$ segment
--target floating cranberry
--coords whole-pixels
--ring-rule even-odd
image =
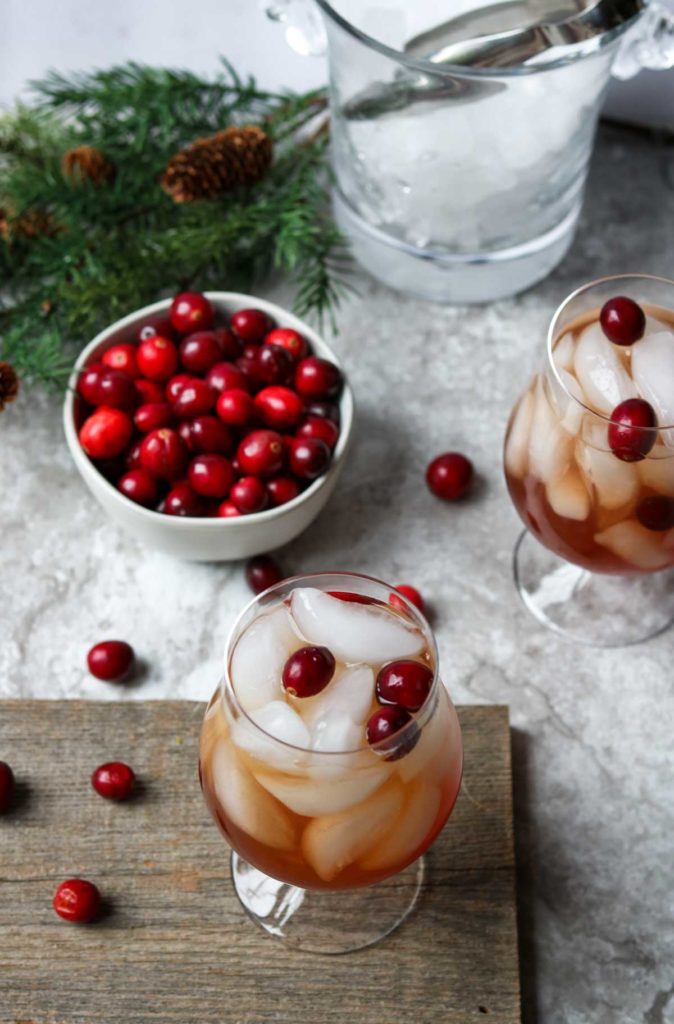
[[[646,319],[643,309],[631,299],[623,296],[618,296],[607,301],[602,308],[600,314],[600,321],[601,327],[606,337],[615,344],[623,346],[630,346],[643,336],[646,324]]]
[[[193,459],[189,466],[188,475],[189,481],[193,489],[202,496],[222,499],[227,495],[235,479],[235,475],[230,462],[220,454],[202,454]]]
[[[608,443],[614,455],[622,461],[631,462],[642,460],[653,447],[657,436],[657,420],[653,407],[644,399],[634,398],[621,402],[612,412],[608,429]]]
[[[421,594],[415,587],[405,584],[399,584],[394,588],[423,613],[425,610],[425,603]],[[398,598],[396,594],[389,595],[389,604],[403,611],[407,610],[405,603]]]
[[[329,419],[312,416],[301,423],[296,432],[296,437],[311,438],[315,438],[326,443],[331,450],[334,448],[339,437],[339,427]]]
[[[301,397],[294,391],[286,387],[276,385],[264,388],[255,396],[254,405],[263,422],[268,426],[280,430],[290,429],[297,424],[304,411]]]
[[[372,746],[376,746],[376,752],[382,755],[385,760],[392,761],[398,760],[410,752],[416,744],[419,738],[419,730],[409,712],[403,707],[392,705],[381,708],[372,714],[368,721],[366,729],[367,741]],[[406,730],[403,735],[398,735],[402,730]]]
[[[135,661],[133,648],[127,642],[118,640],[110,640],[97,643],[89,651],[87,657],[87,663],[90,673],[98,679],[109,682],[119,682],[129,677],[133,670]]]
[[[205,374],[217,363],[222,360],[223,353],[214,331],[196,331],[184,338],[179,347],[180,360],[183,367],[191,373],[200,375]]]
[[[205,381],[198,378],[193,378],[188,382],[184,384],[172,406],[175,415],[180,418],[191,418],[207,414],[214,408],[217,395],[215,390]]]
[[[222,422],[231,426],[243,427],[252,421],[255,415],[256,406],[253,399],[247,391],[240,388],[233,388],[222,391],[218,398],[216,405],[216,412]]]
[[[303,336],[293,329],[287,328],[275,328],[266,335],[264,339],[264,345],[269,345],[281,347],[287,351],[294,363],[304,358],[308,355],[309,349],[308,345]]]
[[[228,328],[214,328],[214,333],[220,347],[220,359],[234,360],[240,356],[242,349],[242,341]]]
[[[169,317],[173,328],[180,333],[185,334],[198,330],[207,330],[213,325],[215,313],[210,301],[202,294],[195,292],[182,292],[174,298],[170,308]]]
[[[196,417],[189,421],[183,421],[179,428],[180,435],[187,444],[191,451],[201,454],[212,453],[228,455],[234,447],[234,441],[230,430],[217,417],[210,415]]]
[[[189,482],[181,481],[174,484],[164,499],[160,510],[167,515],[182,517],[202,517],[205,513],[206,507],[202,497],[196,492]]]
[[[14,793],[14,775],[10,765],[3,761],[0,761],[0,814],[8,812],[12,806]]]
[[[130,470],[119,478],[117,485],[120,492],[126,497],[138,504],[145,507],[150,507],[156,504],[159,496],[158,487],[154,478],[142,468]]]
[[[376,603],[375,599],[363,594],[360,594],[355,592],[335,591],[331,590],[327,592],[330,596],[347,603],[353,603],[365,605],[371,605]]]
[[[636,514],[638,520],[646,528],[653,531],[666,531],[674,526],[674,498],[660,495],[654,495],[642,499],[637,507]]]
[[[100,796],[115,801],[123,801],[129,798],[133,791],[135,783],[135,774],[131,767],[122,762],[108,762],[97,767],[92,774],[91,779],[92,786]]]
[[[473,465],[462,453],[450,452],[439,456],[432,461],[426,470],[426,483],[434,495],[444,500],[456,500],[462,498],[469,489],[473,475]]]
[[[302,480],[313,480],[323,474],[329,465],[331,456],[330,450],[324,441],[314,438],[297,438],[292,440],[290,447],[289,465],[292,472]]]
[[[271,476],[277,474],[283,466],[285,451],[283,443],[279,434],[271,430],[258,430],[252,432],[244,437],[237,450],[237,460],[243,473],[258,476]]]
[[[134,379],[134,385],[137,395],[138,404],[161,403],[165,401],[165,393],[157,382],[147,380],[143,378]]]
[[[232,501],[228,499],[221,503],[218,507],[216,513],[216,517],[226,518],[239,517],[242,513]]]
[[[260,343],[273,327],[273,322],[267,314],[258,309],[242,309],[232,315],[230,325],[233,331],[245,342],[256,342]]]
[[[300,486],[295,478],[284,476],[278,476],[266,481],[266,486],[269,499],[269,504],[273,507],[277,507],[286,503],[297,497],[300,492]]]
[[[294,697],[303,698],[314,696],[324,690],[333,677],[336,663],[333,655],[328,648],[321,646],[305,646],[292,654],[285,663],[282,674],[282,680],[285,691]]]
[[[376,692],[377,698],[381,703],[397,705],[411,711],[416,711],[420,709],[428,696],[433,680],[433,672],[428,666],[413,660],[400,660],[384,666],[378,673],[376,684]]]
[[[137,364],[136,356],[137,350],[136,346],[130,343],[120,343],[112,346],[102,354],[102,362],[109,367],[126,373],[129,377],[134,378],[139,377],[139,370]]]
[[[231,362],[224,361],[215,364],[209,371],[206,377],[207,383],[218,392],[235,389],[248,391],[249,387],[248,378],[237,365]]]
[[[323,418],[330,420],[339,426],[340,422],[340,413],[339,406],[334,402],[319,400],[309,400],[305,402],[305,413],[307,416]]]
[[[271,345],[264,345],[256,349],[255,356],[251,354],[254,376],[260,383],[274,385],[286,384],[292,380],[293,374],[293,360],[286,350],[280,347]]]
[[[155,403],[149,403],[139,406],[134,415],[134,423],[137,429],[143,433],[148,433],[156,429],[169,426],[173,423],[173,413],[170,405],[165,402],[159,402]]]
[[[178,349],[171,340],[157,335],[155,335],[140,343],[137,352],[137,361],[139,370],[144,377],[156,381],[167,381],[175,374],[178,367]]]
[[[340,390],[342,383],[342,376],[340,370],[335,364],[318,357],[310,356],[300,361],[296,368],[294,381],[296,390],[306,397],[322,399],[336,395]]]
[[[87,923],[93,921],[99,912],[101,900],[98,888],[92,883],[83,879],[76,878],[66,880],[58,886],[53,899],[53,908],[58,915],[65,920],[75,923]]]
[[[177,400],[184,387],[195,379],[192,375],[185,373],[180,373],[170,378],[165,388],[165,397],[171,405]]]
[[[128,412],[134,409],[138,400],[138,394],[133,379],[126,374],[118,370],[107,368],[99,376],[97,391],[97,404],[120,409]]]
[[[174,340],[174,331],[172,323],[168,317],[162,317],[153,322],[146,322],[141,325],[137,332],[136,336],[139,343],[144,341],[156,335],[164,337],[170,340]]]
[[[278,563],[269,555],[261,555],[250,559],[246,565],[245,574],[247,583],[254,594],[259,594],[278,583],[284,578]]]
[[[99,385],[102,374],[107,370],[106,366],[100,362],[92,364],[81,371],[78,378],[77,391],[85,401],[94,406],[100,404],[99,395]]]
[[[186,468],[188,459],[188,449],[182,438],[173,430],[169,428],[162,428],[147,435],[141,444],[140,453],[140,461],[142,468],[155,477],[168,480],[175,480],[182,476]]]
[[[133,432],[133,423],[126,413],[118,409],[101,406],[85,421],[80,430],[78,437],[83,450],[93,459],[109,459],[121,454],[131,439]]]
[[[264,484],[257,476],[244,476],[232,486],[229,497],[234,506],[243,514],[253,514],[263,510],[267,503],[267,492]]]

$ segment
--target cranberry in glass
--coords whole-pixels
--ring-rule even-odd
[[[100,373],[97,390],[97,404],[129,411],[133,410],[139,400],[134,380],[122,371],[108,368]]]
[[[132,768],[123,762],[108,762],[97,767],[93,772],[91,778],[92,786],[100,796],[113,801],[125,801],[132,795],[135,783],[135,774]]]
[[[137,352],[137,364],[142,375],[150,380],[159,381],[166,381],[174,375],[178,367],[178,350],[176,346],[171,340],[157,335],[155,335],[140,343]]]
[[[417,726],[411,724],[414,720],[409,712],[405,708],[394,705],[389,705],[381,708],[372,714],[367,722],[366,733],[368,743],[372,746],[378,745],[376,751],[386,760],[394,761],[400,759],[411,751],[419,739],[419,730]],[[402,729],[406,729],[403,736],[397,736]]]
[[[263,510],[267,503],[267,492],[264,484],[257,476],[245,476],[240,479],[232,486],[229,497],[233,505],[243,514],[253,514]]]
[[[615,344],[623,346],[630,346],[643,336],[646,324],[646,319],[643,309],[629,297],[617,296],[607,301],[602,308],[600,314],[600,325],[606,337]]]
[[[243,473],[258,476],[271,476],[277,474],[283,466],[285,454],[285,449],[280,435],[273,430],[258,430],[250,433],[243,438],[237,450],[237,460]]]
[[[434,495],[444,500],[456,500],[462,498],[469,489],[473,475],[473,467],[471,462],[462,454],[455,452],[449,452],[436,457],[429,465],[426,472],[427,485]]]
[[[248,391],[249,387],[248,378],[237,365],[231,362],[222,361],[215,364],[209,371],[206,377],[207,383],[218,392],[234,389]]]
[[[242,513],[231,500],[227,499],[220,504],[217,509],[216,514],[217,517],[226,518],[239,517]]]
[[[397,584],[394,589],[401,594],[421,612],[425,612],[425,603],[421,594],[415,587],[407,584]],[[389,604],[403,611],[407,611],[405,603],[398,598],[396,594],[391,594],[389,598]]]
[[[103,363],[98,362],[92,364],[81,371],[78,378],[77,389],[79,395],[88,403],[93,406],[101,404],[99,396],[99,387],[101,376],[107,369]]]
[[[210,302],[203,294],[195,292],[184,292],[179,294],[174,298],[169,311],[170,322],[175,330],[182,334],[186,334],[198,330],[206,330],[212,327],[214,320],[214,310]]]
[[[164,514],[182,517],[199,517],[205,514],[205,505],[202,498],[187,481],[180,481],[173,486],[166,496],[162,504],[162,510]]]
[[[127,642],[118,640],[109,640],[97,643],[89,651],[87,655],[87,663],[90,673],[100,680],[108,682],[119,682],[129,677],[133,670],[135,662],[135,657],[133,649]]]
[[[10,765],[3,761],[0,761],[0,814],[8,812],[12,806],[14,791],[14,775]]]
[[[66,880],[59,885],[53,898],[53,908],[58,915],[65,920],[75,923],[89,923],[96,917],[99,911],[101,900],[99,891],[94,884],[84,879],[75,878]]]
[[[184,387],[194,379],[192,375],[185,373],[180,373],[170,378],[165,387],[165,397],[171,405],[176,401]]]
[[[228,427],[215,416],[210,415],[196,417],[192,420],[182,422],[179,431],[191,451],[199,454],[212,453],[227,455],[231,452],[234,446],[234,440]]]
[[[644,399],[634,398],[622,402],[612,411],[608,428],[608,443],[614,455],[622,461],[631,462],[642,460],[652,448],[656,440],[657,419],[652,406]]]
[[[315,479],[325,472],[330,462],[331,455],[330,450],[324,441],[313,438],[297,438],[292,440],[290,447],[289,465],[292,472],[302,480],[311,480]]]
[[[233,388],[222,391],[217,400],[216,407],[217,415],[224,424],[236,427],[242,427],[254,420],[256,409],[254,401],[248,392],[240,388]]]
[[[121,476],[117,482],[117,487],[123,495],[141,506],[150,507],[156,504],[159,494],[157,483],[155,479],[143,469],[132,469]]]
[[[278,564],[271,555],[261,555],[250,559],[246,565],[245,574],[247,583],[254,594],[259,594],[281,581],[284,577]]]
[[[285,691],[294,697],[303,698],[314,696],[324,690],[331,680],[334,674],[336,663],[333,655],[328,648],[321,646],[305,646],[292,654],[285,663],[282,673],[282,681]]]
[[[642,499],[637,507],[636,512],[637,519],[643,526],[652,531],[666,531],[674,526],[674,498],[660,495],[654,495]]]
[[[262,384],[288,384],[293,378],[293,361],[289,354],[281,347],[270,345],[264,345],[256,349],[255,355],[251,355],[254,374],[256,379]]]
[[[147,380],[144,378],[138,378],[134,380],[134,386],[136,390],[138,404],[161,403],[165,401],[165,394],[160,385],[156,382]]]
[[[161,479],[174,480],[182,476],[186,468],[188,459],[188,450],[186,444],[176,431],[169,428],[162,428],[147,435],[141,443],[140,454],[141,467],[152,475]]]
[[[303,336],[293,329],[287,328],[275,328],[266,335],[264,339],[264,345],[274,345],[285,349],[289,354],[294,362],[296,362],[306,357],[310,351],[307,343]]]
[[[109,367],[123,372],[133,379],[139,377],[139,371],[136,358],[137,349],[135,345],[130,343],[120,343],[112,346],[104,352],[101,358],[103,363]]]
[[[217,394],[215,390],[205,381],[198,378],[193,378],[183,386],[172,406],[175,415],[180,418],[191,418],[210,413],[215,405]]]
[[[137,429],[143,433],[148,433],[153,430],[172,425],[174,418],[171,406],[166,402],[158,402],[144,404],[138,407],[134,414],[134,423]]]
[[[193,459],[189,466],[188,473],[189,482],[195,491],[202,496],[222,499],[227,495],[235,479],[235,475],[230,462],[221,455],[211,453],[200,455]]]
[[[258,309],[247,308],[238,311],[232,315],[230,322],[231,329],[245,342],[255,342],[260,343],[273,327],[273,322],[267,314]]]
[[[262,389],[255,397],[254,404],[260,417],[266,425],[278,430],[290,429],[296,425],[304,411],[302,399],[295,391],[283,386],[273,385]]]
[[[100,406],[83,424],[78,435],[79,441],[85,453],[93,459],[109,459],[121,454],[130,442],[133,432],[133,425],[129,416],[119,409]]]
[[[296,437],[311,438],[316,438],[326,443],[330,449],[334,448],[339,437],[339,427],[331,420],[315,416],[311,416],[301,423],[296,432]]]
[[[286,503],[298,496],[300,492],[300,487],[298,482],[294,477],[280,476],[276,476],[266,481],[266,486],[269,499],[269,504],[273,507],[277,507]]]
[[[433,680],[433,672],[428,666],[413,660],[399,660],[384,666],[379,672],[376,681],[376,692],[377,698],[381,703],[397,705],[411,711],[416,711],[421,708],[429,694]]]
[[[311,356],[300,361],[297,365],[295,372],[294,382],[296,390],[305,397],[322,399],[336,395],[340,391],[342,384],[342,373],[336,365],[319,357]]]
[[[217,363],[222,360],[222,350],[214,331],[196,331],[184,338],[180,344],[179,351],[180,361],[185,370],[191,373],[199,375],[205,374]]]

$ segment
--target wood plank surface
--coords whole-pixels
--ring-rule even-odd
[[[0,1024],[424,1024],[517,1024],[520,1020],[508,711],[503,707],[460,707],[465,749],[465,778],[455,813],[428,855],[428,881],[416,911],[398,931],[376,947],[340,957],[316,957],[290,949],[259,931],[243,913],[229,880],[229,851],[204,806],[197,781],[196,750],[203,705],[185,702],[108,703],[0,701],[0,758],[12,764],[19,784],[15,810],[0,818]],[[107,903],[103,917],[92,926],[71,926],[54,915],[50,901],[60,880],[82,875],[99,885]],[[102,800],[90,787],[89,776],[98,763],[117,758],[133,764],[140,781],[138,796],[124,805]]]

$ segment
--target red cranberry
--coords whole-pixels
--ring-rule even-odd
[[[148,433],[153,430],[172,425],[174,419],[172,410],[168,403],[164,402],[142,404],[136,411],[134,415],[134,423],[137,429],[143,433]]]
[[[244,514],[253,514],[263,510],[267,502],[267,493],[264,483],[256,476],[244,476],[232,486],[230,493],[230,500],[239,511]]]
[[[264,339],[264,344],[276,346],[283,348],[288,352],[294,363],[304,358],[308,355],[309,349],[308,345],[303,336],[293,329],[287,328],[275,328],[266,335]]]
[[[243,473],[258,476],[269,476],[277,474],[283,466],[285,450],[281,437],[275,431],[267,430],[258,430],[252,432],[244,437],[237,450],[237,459]]]
[[[600,323],[605,336],[615,344],[623,346],[630,346],[642,337],[645,331],[646,321],[643,309],[630,298],[619,296],[607,301],[602,308],[600,314]]]
[[[674,499],[666,496],[656,495],[643,498],[637,507],[636,514],[637,518],[642,525],[651,531],[665,531],[674,526]]]
[[[224,357],[228,360],[234,360],[240,356],[242,349],[242,341],[228,328],[215,328],[213,332],[220,347],[220,359]]]
[[[261,343],[266,334],[272,329],[273,323],[269,316],[261,310],[255,309],[242,309],[232,315],[230,325],[233,331],[245,342],[256,342]]]
[[[631,462],[642,460],[652,448],[656,440],[657,420],[652,406],[645,400],[636,398],[623,401],[613,410],[608,428],[608,443],[614,455],[622,461]]]
[[[162,317],[153,322],[146,322],[141,325],[136,334],[137,339],[139,343],[144,341],[156,335],[164,337],[170,340],[174,340],[174,330],[171,322],[168,317]]]
[[[244,376],[245,386],[251,392],[257,389],[260,385],[256,375],[256,361],[254,357],[244,355],[236,360],[236,366]]]
[[[339,437],[339,427],[329,419],[317,417],[309,417],[297,429],[296,436],[306,438],[315,438],[326,443],[331,450],[334,448]]]
[[[248,379],[238,366],[231,362],[218,362],[209,371],[206,377],[207,383],[218,392],[222,392],[233,389],[243,390],[247,392],[249,387]]]
[[[282,674],[282,680],[284,688],[291,696],[302,698],[314,696],[324,690],[333,677],[336,663],[333,655],[326,647],[318,646],[305,646],[291,655],[286,662]]]
[[[324,441],[314,438],[297,438],[292,440],[290,448],[290,457],[289,462],[291,471],[299,478],[305,480],[313,480],[324,473],[330,462],[330,450]]]
[[[148,434],[142,442],[140,452],[141,467],[154,476],[162,479],[175,480],[182,476],[186,468],[188,459],[188,450],[185,443],[175,430],[167,428],[162,428]]]
[[[205,512],[205,505],[203,499],[193,488],[190,483],[181,480],[173,486],[164,499],[160,510],[166,515],[183,517],[202,517]]]
[[[349,603],[353,603],[365,605],[371,605],[377,603],[374,599],[366,595],[360,594],[355,592],[335,591],[326,591],[330,596],[342,601]]]
[[[0,761],[0,814],[8,812],[12,806],[14,791],[14,775],[10,765],[3,761]]]
[[[161,403],[165,401],[165,397],[164,392],[158,383],[141,378],[134,380],[134,386],[136,390],[138,404]]]
[[[259,594],[278,583],[284,578],[278,563],[270,555],[260,555],[249,560],[246,566],[245,574],[248,585],[254,594]]]
[[[135,658],[133,648],[126,642],[118,640],[100,641],[89,650],[87,657],[87,663],[90,673],[98,679],[109,682],[119,682],[129,677],[134,668]]]
[[[419,730],[409,712],[404,708],[392,705],[381,708],[372,714],[367,723],[366,732],[368,743],[372,746],[377,745],[377,753],[381,754],[385,760],[393,761],[401,758],[411,751],[419,739]],[[402,736],[397,736],[403,728],[406,733]]]
[[[402,584],[398,584],[394,589],[401,594],[421,612],[425,612],[425,603],[421,594],[416,588],[410,585]],[[389,604],[405,612],[407,609],[406,604],[398,598],[396,594],[389,595]]]
[[[115,801],[122,801],[128,799],[133,792],[135,781],[135,774],[131,767],[122,762],[108,762],[97,767],[92,774],[91,779],[92,786],[100,796]]]
[[[89,923],[98,915],[101,900],[99,890],[94,884],[82,879],[75,878],[66,880],[58,886],[53,899],[53,908],[58,915],[65,920],[75,923]]]
[[[132,501],[145,507],[155,506],[159,496],[157,484],[154,478],[143,469],[133,469],[121,476],[117,483],[118,490]]]
[[[263,388],[255,397],[255,408],[266,425],[279,430],[291,429],[298,422],[303,413],[303,402],[299,395],[294,391],[286,387],[276,385]]]
[[[197,493],[205,497],[224,498],[228,493],[235,479],[233,470],[229,461],[221,455],[215,454],[202,454],[193,459],[189,466],[188,475],[190,484]]]
[[[473,473],[472,463],[462,454],[455,452],[449,452],[436,457],[429,465],[426,472],[426,481],[429,488],[435,496],[445,500],[456,500],[463,497],[471,484]]]
[[[210,413],[215,406],[216,396],[215,390],[205,381],[198,378],[192,378],[188,383],[184,384],[178,396],[173,403],[173,411],[178,418],[191,418]]]
[[[137,405],[138,396],[134,381],[126,373],[108,368],[100,373],[97,390],[98,398],[97,404],[120,409],[129,412]]]
[[[178,349],[170,339],[156,335],[140,343],[137,352],[137,359],[138,367],[143,376],[154,381],[166,381],[174,375],[178,367]]]
[[[94,406],[101,404],[99,394],[99,387],[101,376],[108,370],[103,363],[98,362],[92,364],[81,371],[78,379],[77,390],[78,392],[86,402]]]
[[[216,411],[220,419],[225,423],[231,426],[242,427],[251,422],[255,415],[255,404],[253,399],[247,391],[239,388],[233,388],[221,392],[216,403]]]
[[[194,377],[186,373],[181,373],[172,377],[165,386],[165,397],[172,406],[176,401],[184,387],[189,383],[194,380]]]
[[[210,302],[203,294],[194,292],[182,292],[174,298],[170,308],[169,315],[173,328],[181,334],[186,334],[198,330],[207,330],[214,324],[214,310]]]
[[[136,358],[137,347],[130,343],[120,343],[110,347],[102,356],[102,362],[109,367],[126,373],[129,377],[134,378],[139,377],[139,371]]]
[[[330,420],[339,426],[340,422],[340,413],[339,406],[334,402],[319,400],[310,400],[305,402],[305,413],[307,416],[323,418]]]
[[[241,515],[242,513],[232,501],[228,499],[223,502],[218,506],[216,514],[217,517],[228,518],[237,517]]]
[[[128,450],[124,459],[124,466],[127,471],[136,470],[142,468],[140,460],[140,456],[141,442],[135,442]]]
[[[413,660],[399,660],[383,667],[378,674],[376,684],[376,692],[377,698],[381,703],[397,705],[411,711],[416,711],[421,708],[429,694],[433,680],[433,672],[429,667]]]
[[[292,380],[293,374],[293,363],[292,359],[285,349],[271,345],[263,345],[257,349],[253,359],[254,374],[257,380],[264,384],[286,384]]]
[[[199,454],[212,453],[228,455],[235,444],[230,430],[215,416],[209,415],[197,417],[190,421],[183,421],[179,428],[179,432],[188,445],[191,451]]]
[[[127,446],[133,434],[133,428],[132,421],[126,413],[118,409],[101,406],[85,421],[79,432],[79,441],[84,451],[93,459],[108,459],[120,455]]]
[[[216,363],[222,359],[222,351],[214,331],[197,331],[184,338],[179,347],[180,360],[183,367],[191,373],[199,375],[206,374]]]
[[[323,399],[338,394],[342,384],[342,376],[338,366],[328,361],[314,356],[310,356],[300,361],[296,368],[294,381],[296,390],[306,397]]]
[[[277,507],[286,503],[297,497],[300,492],[300,487],[297,481],[293,478],[285,476],[276,476],[266,482],[267,491],[269,498],[269,502],[272,507]]]

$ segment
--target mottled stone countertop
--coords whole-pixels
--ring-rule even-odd
[[[524,1018],[548,1024],[666,1024],[674,1020],[674,630],[638,647],[608,650],[574,646],[543,629],[525,611],[512,587],[511,550],[521,527],[503,486],[501,446],[508,411],[543,352],[545,330],[553,309],[568,292],[585,281],[618,271],[674,274],[674,150],[629,130],[602,128],[578,237],[564,265],[542,284],[518,298],[479,308],[439,307],[411,300],[370,282],[342,309],[337,346],[354,386],[359,414],[356,444],[334,498],[317,521],[280,555],[288,573],[343,567],[418,586],[432,603],[445,681],[457,703],[508,703],[514,730],[516,819]],[[0,419],[0,695],[48,698],[206,698],[217,680],[226,628],[248,597],[241,565],[182,564],[142,547],[109,523],[81,482],[64,445],[58,400],[24,395]],[[143,681],[127,689],[110,687],[87,676],[83,663],[88,645],[111,634],[129,639],[148,665]],[[469,453],[481,482],[472,501],[450,507],[432,498],[422,481],[430,456],[453,447]]]

